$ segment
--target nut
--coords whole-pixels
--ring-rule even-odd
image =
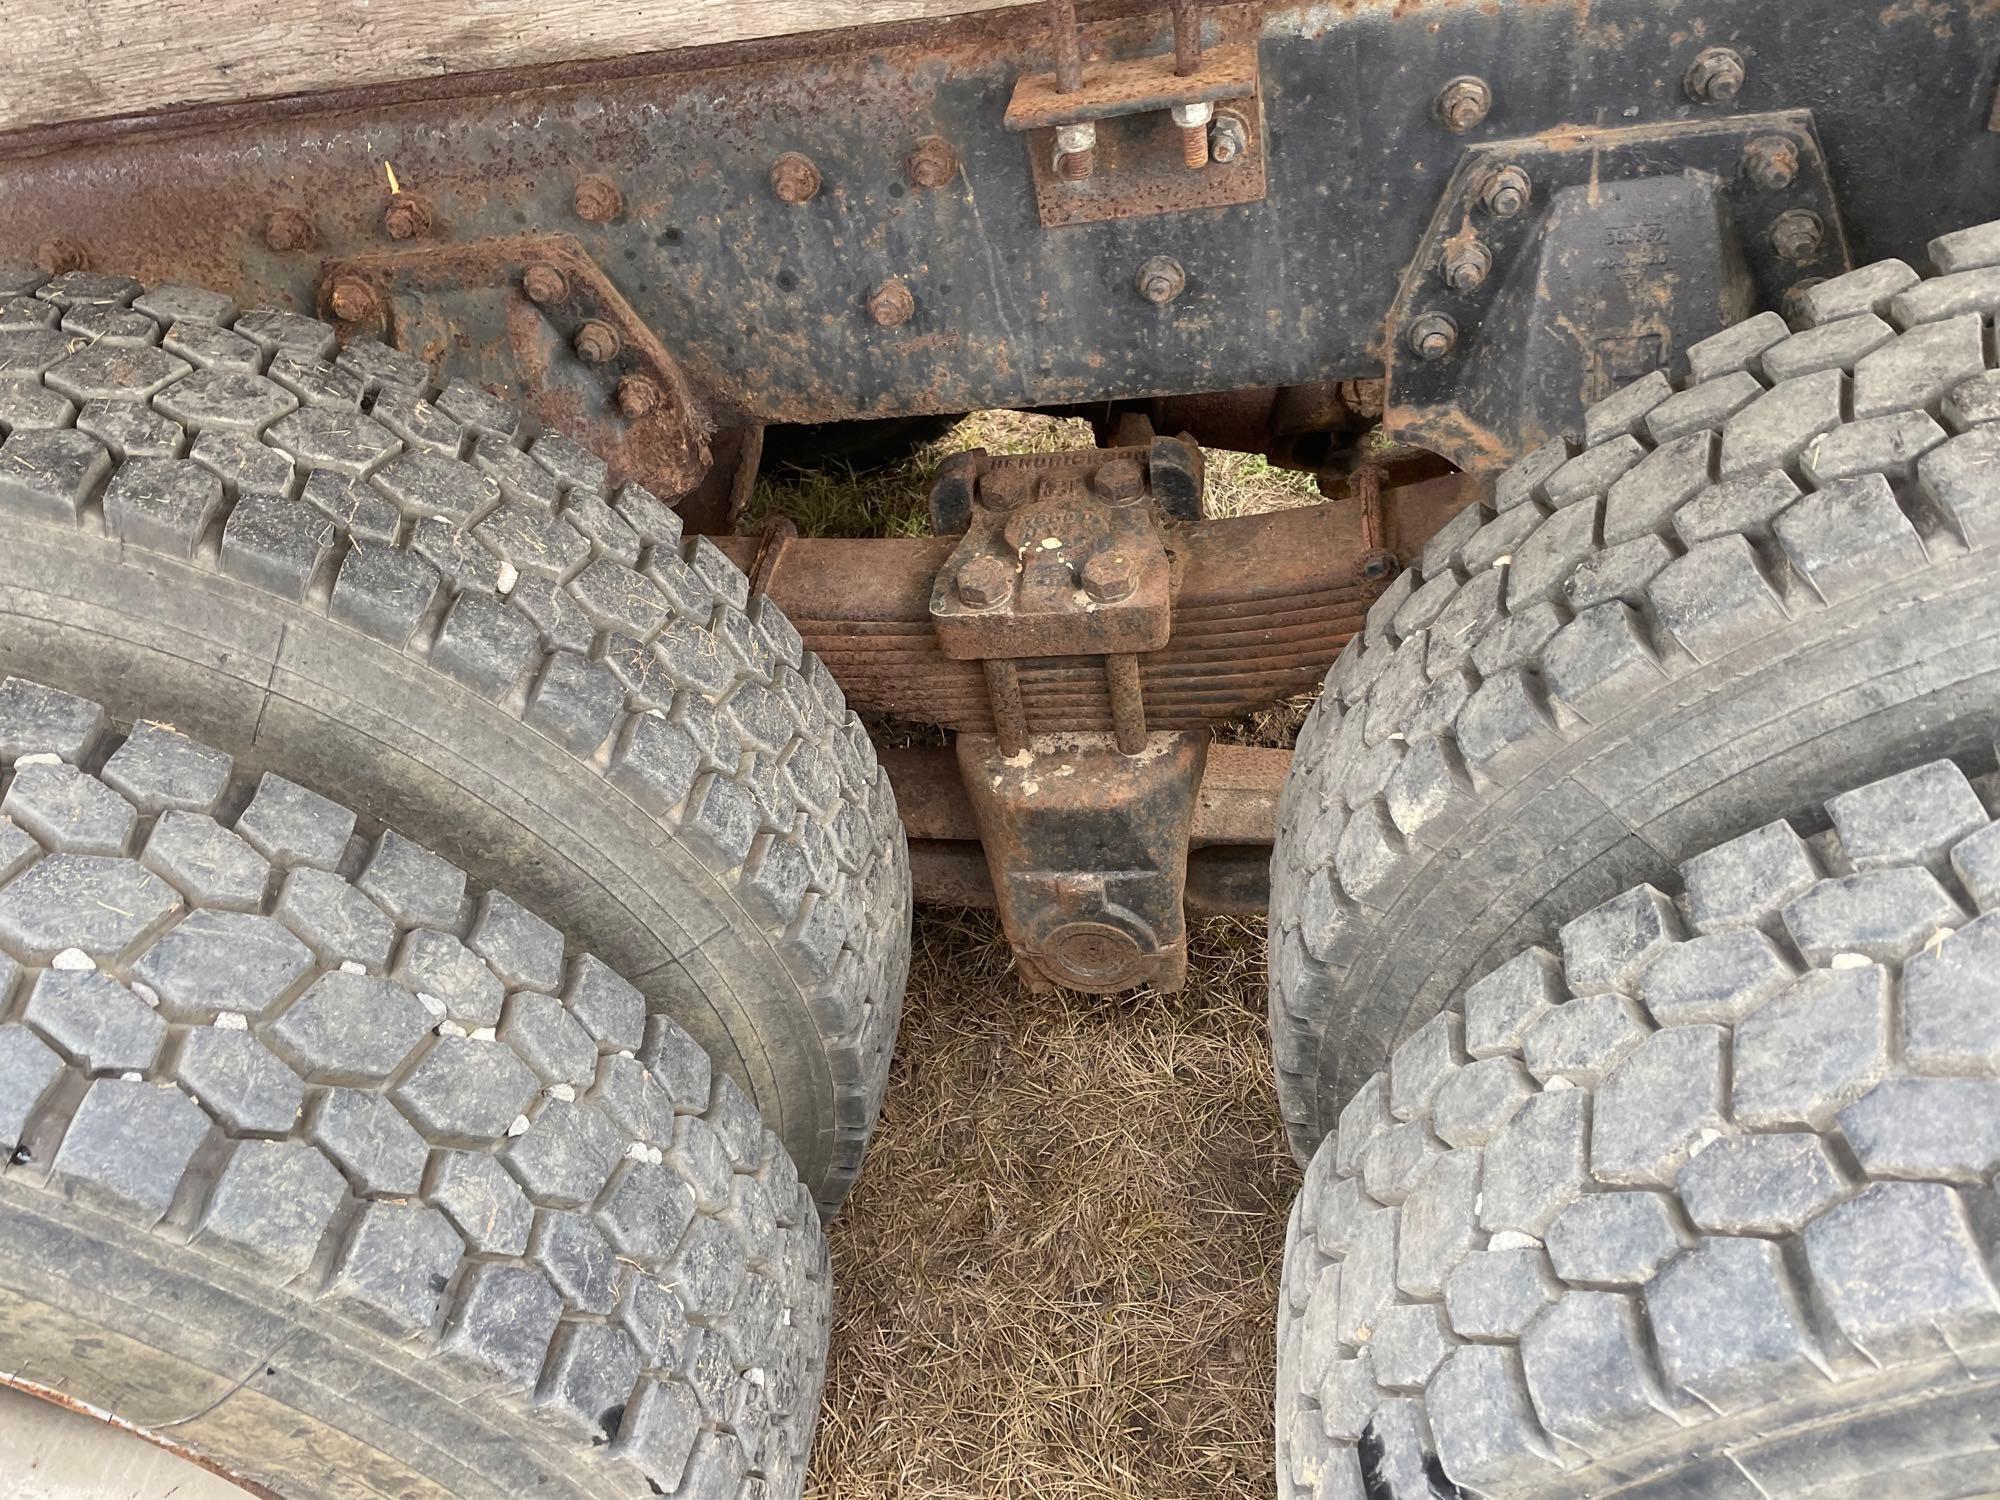
[[[1360,574],[1364,581],[1372,584],[1386,581],[1400,569],[1400,561],[1392,551],[1377,549],[1365,553],[1359,565]]]
[[[1108,460],[1096,469],[1092,482],[1096,493],[1107,502],[1114,504],[1126,504],[1137,500],[1143,492],[1143,476],[1139,465],[1135,460],[1121,458]]]
[[[1480,204],[1489,214],[1499,218],[1512,218],[1527,208],[1532,194],[1532,183],[1526,171],[1517,165],[1510,164],[1496,168],[1488,175],[1481,189]]]
[[[1099,552],[1088,558],[1081,569],[1080,582],[1085,592],[1092,600],[1102,603],[1113,602],[1128,597],[1136,587],[1136,569],[1124,553],[1116,551]]]
[[[958,172],[958,157],[953,147],[942,136],[930,135],[918,140],[905,162],[906,175],[913,186],[934,190],[946,186]]]
[[[1424,361],[1436,361],[1449,355],[1456,346],[1458,331],[1456,324],[1448,315],[1432,311],[1422,315],[1413,321],[1407,333],[1407,344]]]
[[[609,178],[597,173],[582,178],[577,184],[573,196],[573,208],[579,218],[592,223],[603,223],[614,219],[622,210],[622,197],[618,188]]]
[[[1799,149],[1792,139],[1778,134],[1756,137],[1745,148],[1742,166],[1744,176],[1758,188],[1770,191],[1782,190],[1792,185],[1799,170]]]
[[[276,252],[293,252],[310,248],[315,238],[312,221],[302,210],[290,207],[272,209],[266,220],[264,235],[267,247]]]
[[[1141,264],[1135,279],[1135,286],[1140,295],[1155,305],[1164,305],[1175,300],[1185,288],[1186,280],[1184,269],[1177,260],[1166,256],[1153,256]]]
[[[1455,291],[1470,292],[1483,285],[1491,273],[1493,257],[1484,245],[1476,239],[1454,242],[1447,250],[1442,267],[1445,283]]]
[[[1490,111],[1493,100],[1491,87],[1478,76],[1464,75],[1449,81],[1440,91],[1435,101],[1436,116],[1446,129],[1454,133],[1464,133],[1483,123]]]
[[[568,277],[557,267],[548,263],[535,263],[527,267],[522,276],[523,291],[530,301],[540,307],[562,302],[569,294]]]
[[[1698,103],[1731,103],[1737,98],[1745,78],[1745,67],[1743,57],[1733,49],[1717,47],[1703,50],[1696,58],[1685,76],[1684,85],[1689,98]]]
[[[1218,110],[1209,134],[1209,154],[1216,163],[1226,165],[1239,159],[1247,152],[1249,144],[1248,120],[1235,110]]]
[[[769,176],[774,194],[782,201],[791,204],[799,204],[809,201],[820,191],[822,180],[816,165],[802,153],[789,151],[781,154],[774,162]]]
[[[380,301],[373,287],[366,280],[351,274],[343,274],[334,279],[329,290],[328,303],[336,318],[343,322],[356,323],[371,321],[380,314]]]
[[[1823,283],[1827,278],[1814,276],[1801,279],[1786,290],[1782,297],[1779,311],[1788,323],[1798,326],[1808,321],[1809,310],[1806,299],[1811,290]]]
[[[577,355],[587,363],[596,364],[606,363],[617,357],[623,343],[615,326],[600,320],[592,319],[582,325],[575,336],[573,346]]]
[[[1772,246],[1782,259],[1795,263],[1806,263],[1818,257],[1824,245],[1824,225],[1819,216],[1810,210],[1794,209],[1781,214],[1772,222],[1769,233]]]
[[[54,276],[88,269],[90,260],[88,250],[78,241],[62,237],[52,237],[41,242],[37,248],[35,259],[36,266],[47,275]]]
[[[400,191],[392,196],[384,214],[384,227],[390,237],[400,241],[419,237],[429,233],[434,223],[433,211],[427,199],[415,194]]]
[[[1015,509],[1031,498],[1033,489],[1030,475],[1021,468],[1009,466],[991,469],[980,475],[978,482],[978,497],[981,504],[989,509],[1007,511]]]
[[[620,380],[616,389],[615,397],[620,413],[628,419],[639,419],[656,409],[661,403],[662,393],[655,380],[643,375],[627,375]]]
[[[900,278],[891,278],[881,283],[870,293],[866,304],[868,313],[873,322],[882,327],[896,327],[906,323],[914,313],[916,305],[913,294]]]
[[[1065,181],[1075,182],[1087,179],[1094,169],[1096,133],[1094,124],[1088,122],[1057,127],[1056,136],[1055,172]]]
[[[1015,569],[999,557],[982,555],[971,559],[959,569],[955,581],[955,588],[961,602],[972,608],[989,608],[1004,602],[1012,596],[1015,580]]]

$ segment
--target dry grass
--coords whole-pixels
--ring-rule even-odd
[[[1030,997],[1017,986],[998,926],[984,914],[920,912],[909,1002],[885,1112],[862,1185],[833,1232],[837,1301],[832,1363],[809,1494],[816,1500],[1238,1500],[1272,1493],[1270,1412],[1276,1285],[1285,1213],[1297,1185],[1271,1090],[1265,1037],[1262,923],[1216,920],[1197,927],[1190,985],[1179,995]]]
[[[823,1500],[1261,1500],[1273,1492],[1270,1425],[1275,1299],[1285,1213],[1297,1185],[1269,1080],[1261,922],[1215,920],[1196,927],[1189,984],[1179,995],[1030,997],[1017,983],[998,924],[987,914],[921,910],[907,1010],[882,1120],[861,1186],[832,1232],[837,1298],[832,1360],[809,1496]],[[888,473],[758,485],[747,524],[781,511],[813,535],[922,535],[930,480],[946,454],[977,446],[1004,453],[1090,446],[1089,424],[1008,412],[977,413]],[[1244,454],[1208,454],[1210,513],[1235,516],[1318,499],[1312,480]],[[1309,698],[1224,726],[1224,737],[1251,743],[1289,744]]]

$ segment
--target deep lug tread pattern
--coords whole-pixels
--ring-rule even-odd
[[[833,681],[767,599],[751,600],[745,576],[706,538],[684,539],[673,511],[635,485],[610,494],[605,464],[569,437],[533,431],[516,412],[462,380],[440,385],[423,363],[368,339],[339,348],[330,325],[287,311],[238,311],[227,298],[193,288],[143,288],[124,276],[18,274],[0,326],[0,514],[84,529],[215,571],[367,634],[492,702],[630,797],[668,840],[691,850],[764,938],[769,973],[734,980],[810,1016],[826,1056],[809,1067],[834,1079],[815,1190],[823,1209],[836,1207],[855,1180],[886,1081],[909,956],[910,886],[906,846],[886,778]],[[656,727],[668,715],[700,744],[707,776],[679,775]],[[821,857],[809,846],[837,822],[846,835]],[[776,866],[807,871],[803,880],[768,878]],[[835,739],[855,747],[827,761]]]
[[[1947,1432],[1949,1403],[1976,1392],[1987,1410],[2000,1383],[2000,1229],[1993,1183],[2000,1166],[2000,1048],[1991,1019],[2000,1005],[2000,890],[1973,908],[1925,907],[1925,938],[1877,955],[1888,896],[1814,903],[1856,878],[1890,878],[1938,895],[1959,851],[1995,837],[2000,820],[1953,763],[1940,760],[1839,793],[1824,804],[1833,830],[1803,842],[1783,823],[1753,831],[1685,862],[1674,892],[1640,885],[1564,926],[1561,956],[1530,948],[1415,1033],[1355,1097],[1313,1158],[1289,1232],[1279,1311],[1278,1468],[1281,1500],[1308,1500],[1351,1464],[1374,1476],[1373,1500],[1476,1495],[1488,1500],[1577,1500],[1604,1495],[1750,1495],[1787,1500],[1826,1493],[1798,1453],[1832,1422],[1873,1435],[1845,1482],[1886,1481],[1898,1497],[1960,1495],[1918,1464],[1933,1443],[1973,1464],[2000,1465],[2000,1434]],[[1409,1481],[1379,1463],[1370,1436],[1395,1429],[1423,1445]],[[1373,1171],[1386,1150],[1430,1163],[1414,1190]],[[1536,1050],[1555,1034],[1570,1065],[1552,1071]],[[1621,1050],[1601,1039],[1628,1029],[1638,1044]]]
[[[1378,601],[1365,631],[1341,652],[1300,735],[1273,854],[1270,1018],[1280,1103],[1295,1153],[1304,1161],[1366,1076],[1434,1013],[1466,998],[1468,1052],[1488,1056],[1474,981],[1607,894],[1811,800],[1810,773],[1868,728],[1878,775],[1922,758],[1921,737],[1940,717],[1993,703],[1991,551],[2000,545],[2000,367],[1979,315],[2000,265],[2000,222],[1939,239],[1932,281],[1899,261],[1870,266],[1812,286],[1799,300],[1796,326],[1767,311],[1691,348],[1682,389],[1654,374],[1592,408],[1582,437],[1555,437],[1497,479],[1491,508],[1469,505]],[[1773,848],[1691,876],[1685,911],[1695,933],[1774,925],[1785,902],[1879,907],[1861,952],[1901,960],[1957,911],[1972,880],[2000,881],[2000,842],[1898,874],[1894,888],[1869,879],[1869,860],[1904,858],[1889,832],[1857,843],[1858,869],[1797,875],[1804,850]],[[1701,964],[1661,971],[1652,997],[1685,1018],[1732,1024],[1760,993],[1761,955],[1739,944]],[[1955,599],[1967,633],[1940,676],[1918,680],[1917,662],[1935,660],[1932,625],[1952,621]],[[1934,816],[1947,834],[1972,795],[1963,777]],[[1856,885],[1806,894],[1821,873],[1855,877]]]
[[[585,1476],[541,1473],[535,1493],[795,1497],[816,1414],[830,1308],[829,1273],[818,1211],[780,1144],[729,1079],[685,1064],[654,1071],[634,1055],[699,1056],[695,1043],[594,957],[565,957],[561,935],[497,892],[471,890],[462,871],[394,832],[364,843],[346,809],[277,777],[232,778],[230,758],[153,724],[121,737],[93,705],[11,678],[0,686],[0,803],[10,820],[0,906],[19,920],[0,924],[0,1141],[5,1181],[172,1233],[192,1275],[209,1254],[283,1292],[290,1316],[322,1338],[366,1351],[385,1337],[469,1381],[455,1400],[501,1400],[525,1433],[554,1417],[577,1436]],[[209,908],[200,880],[170,888],[131,858],[194,819],[264,864],[248,910]],[[159,886],[160,910],[103,943],[73,901],[94,879],[40,881],[82,836],[105,863]],[[685,1489],[696,1433],[708,1441],[712,1475]],[[0,1265],[29,1250],[0,1217]],[[69,1371],[67,1388],[88,1400],[88,1373]]]

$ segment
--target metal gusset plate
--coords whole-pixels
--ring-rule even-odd
[[[1496,471],[1559,432],[1579,431],[1585,407],[1652,369],[1683,373],[1687,346],[1765,307],[1777,307],[1791,288],[1850,269],[1847,239],[1809,112],[1787,112],[1630,128],[1565,130],[1482,146],[1465,153],[1406,272],[1390,321],[1387,432],[1474,471]]]

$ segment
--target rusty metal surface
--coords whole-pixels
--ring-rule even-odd
[[[1183,907],[1189,917],[1263,915],[1269,904],[1269,847],[1220,845],[1190,848],[1183,890]],[[926,905],[993,909],[996,902],[991,876],[980,844],[970,841],[913,840],[910,845],[910,862],[915,901]]]
[[[1210,746],[1193,810],[1189,836],[1191,847],[1271,845],[1276,835],[1276,806],[1291,759],[1291,751],[1217,743]],[[893,786],[905,831],[912,840],[936,842],[977,841],[979,830],[952,751],[940,747],[880,748],[877,755]]]
[[[1054,74],[1023,74],[1017,81],[1003,117],[1007,130],[1023,132],[1141,113],[1165,113],[1173,104],[1247,99],[1255,96],[1257,73],[1255,41],[1233,43],[1208,49],[1194,73],[1179,75],[1173,53],[1100,62],[1085,66],[1077,89],[1065,93]]]
[[[1836,276],[1853,265],[1827,158],[1808,112],[1789,111],[1631,128],[1568,130],[1485,144],[1465,155],[1412,262],[1391,316],[1386,432],[1473,469],[1495,470],[1561,431],[1579,431],[1585,407],[1653,368],[1685,373],[1687,345],[1780,300],[1799,278]],[[1786,240],[1787,224],[1824,226],[1800,251]]]
[[[1172,633],[1165,647],[1139,659],[1150,728],[1187,729],[1230,718],[1316,685],[1375,597],[1357,571],[1362,555],[1359,510],[1348,501],[1169,529],[1168,545],[1181,575]],[[950,660],[939,648],[929,612],[933,581],[955,542],[948,537],[872,541],[804,538],[789,545],[769,577],[769,592],[832,671],[853,707],[976,733],[993,733],[994,726],[980,664]],[[1027,730],[1111,730],[1111,708],[1100,662],[1088,657],[1022,660],[1017,666]],[[1383,511],[1387,546],[1406,562],[1475,490],[1453,476],[1391,491]],[[722,548],[743,564],[754,553],[754,541],[722,539]]]
[[[1939,224],[1978,221],[2000,193],[2000,138],[1984,130],[2000,13],[1974,0],[1875,9],[1840,0],[1550,0],[1529,6],[1359,0],[1348,6],[1264,6],[1259,56],[1268,194],[1252,203],[1044,230],[1023,142],[1002,121],[1015,78],[1052,67],[1043,12],[1033,7],[965,21],[477,76],[23,133],[0,140],[0,260],[31,260],[46,242],[104,268],[216,286],[246,302],[310,308],[326,262],[383,244],[387,163],[432,206],[436,242],[572,231],[726,425],[1034,406],[1375,377],[1383,370],[1385,315],[1463,150],[1611,121],[1640,127],[1811,107],[1834,179],[1853,257],[1917,256]],[[1133,2],[1083,7],[1087,62],[1162,55],[1172,46],[1165,7]],[[1680,83],[1696,54],[1722,41],[1743,53],[1748,73],[1733,104],[1691,101]],[[1485,120],[1457,135],[1436,118],[1436,91],[1466,74],[1484,79],[1494,100]],[[771,189],[771,166],[787,150],[810,154],[822,185],[808,202],[783,203]],[[1133,290],[1136,267],[1156,255],[1185,267],[1186,291],[1157,308]],[[938,189],[914,185],[904,163],[927,137],[950,146],[959,170]],[[909,287],[915,311],[892,329],[867,316],[868,292],[894,277]],[[577,187],[591,177],[617,190],[620,211],[597,223],[577,216]],[[498,325],[464,330],[475,346],[500,337]]]
[[[1095,993],[1116,993],[1144,983],[1169,992],[1184,984],[1187,958],[1183,889],[1194,803],[1208,746],[1207,731],[1152,734],[1138,754],[1127,753],[1105,735],[1077,734],[1037,736],[1024,751],[1007,754],[991,736],[960,734],[955,749],[992,878],[995,901],[1025,979]]]
[[[586,441],[608,464],[614,484],[634,479],[663,497],[678,497],[693,488],[710,469],[712,424],[676,360],[575,237],[563,234],[534,234],[440,244],[424,243],[377,249],[329,263],[320,286],[320,313],[339,322],[345,335],[381,337],[436,364],[449,358],[453,371],[478,383],[501,386],[529,399],[543,422]],[[614,330],[613,353],[601,360],[583,362],[570,354],[583,330],[594,323]],[[341,316],[334,288],[366,287],[372,317],[359,321]],[[653,404],[632,416],[621,410],[618,395],[634,379],[645,381]],[[555,293],[541,301],[522,290],[529,278]],[[491,327],[498,336],[474,345],[466,332]]]

